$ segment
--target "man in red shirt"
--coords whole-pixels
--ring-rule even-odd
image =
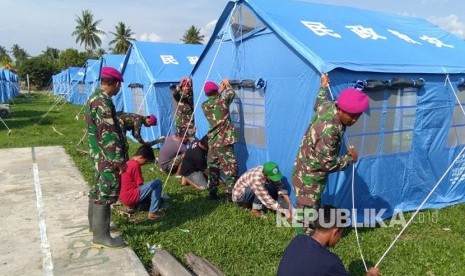
[[[145,201],[150,201],[150,206],[148,216],[149,219],[156,219],[164,216],[164,212],[159,210],[161,201],[162,187],[162,183],[160,179],[155,179],[149,182],[145,183],[141,171],[141,166],[149,162],[153,162],[155,158],[152,148],[146,145],[143,145],[138,149],[133,157],[126,162],[127,167],[126,172],[121,175],[121,182],[120,201],[126,206],[138,210]]]

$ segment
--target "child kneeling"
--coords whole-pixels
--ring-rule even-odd
[[[149,219],[156,219],[164,216],[164,212],[159,209],[162,201],[161,197],[162,191],[162,184],[161,180],[157,179],[144,183],[144,179],[141,170],[141,166],[149,162],[153,162],[155,158],[152,148],[144,144],[143,146],[139,147],[134,156],[126,162],[127,168],[125,172],[121,176],[121,180],[120,201],[129,208],[139,210],[142,205],[145,201],[149,200],[150,204],[148,216]]]

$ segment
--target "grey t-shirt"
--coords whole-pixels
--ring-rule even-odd
[[[187,149],[187,147],[181,142],[181,138],[174,135],[170,135],[165,141],[163,145],[160,150],[158,158],[158,163],[160,167],[161,168],[166,171],[170,169],[168,165],[170,161],[174,159],[178,150],[179,148],[179,151],[178,155],[182,155]],[[182,144],[181,148],[178,147]]]

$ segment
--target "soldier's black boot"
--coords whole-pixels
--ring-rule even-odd
[[[214,190],[210,190],[209,193],[209,199],[213,200],[217,200],[218,198],[217,190],[215,188]]]
[[[110,218],[111,214],[110,209],[110,205],[93,203],[92,229],[93,231],[93,240],[92,247],[97,248],[104,248],[115,249],[124,248],[126,245],[123,238],[121,237],[112,238],[110,234]]]
[[[93,208],[94,204],[93,199],[89,198],[88,213],[89,232],[89,234],[92,234],[93,230],[92,229],[93,211]]]
[[[228,186],[225,190],[226,199],[226,203],[231,203],[233,202],[232,197],[232,186]]]
[[[218,199],[217,190],[218,192],[219,178],[219,169],[217,168],[209,168],[208,172],[209,176],[208,175],[209,181],[209,197],[211,200],[215,200]]]

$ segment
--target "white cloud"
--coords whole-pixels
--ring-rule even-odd
[[[145,33],[141,35],[140,34],[139,39],[141,41],[160,42],[163,40],[162,37],[154,33]]]
[[[107,40],[108,36],[107,34],[97,34],[99,38],[100,38],[102,42],[102,46],[106,45],[107,44],[108,44]]]
[[[201,27],[201,34],[202,32],[205,37],[204,42],[205,45],[208,42],[212,34],[217,23],[218,19],[215,19],[206,24],[202,29]]]
[[[451,14],[445,17],[430,17],[429,20],[434,23],[454,34],[458,36],[463,39],[465,39],[465,23],[460,21],[458,16],[454,14]]]

